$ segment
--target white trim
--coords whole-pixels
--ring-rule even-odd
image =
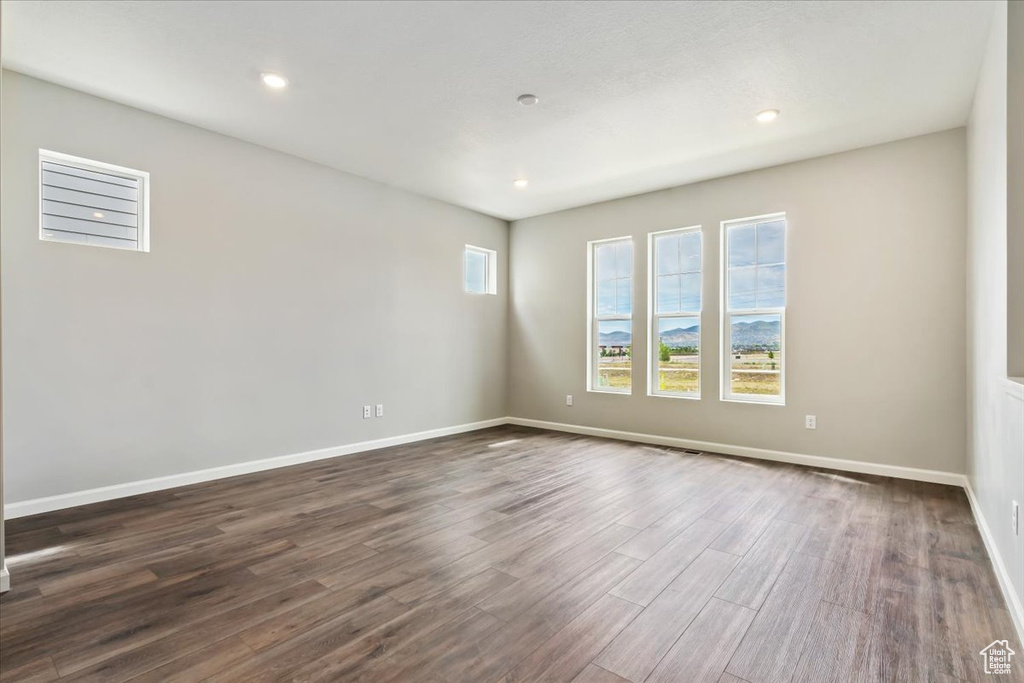
[[[1017,400],[1024,401],[1024,378],[1016,377],[1004,377],[1004,386],[1006,393]]]
[[[877,475],[964,487],[967,482],[963,474],[817,456],[726,444],[584,426],[512,417],[507,422],[515,425],[665,446],[795,464],[849,472]]]
[[[970,479],[965,477],[964,487],[978,528],[986,548],[1005,601],[1016,629],[1019,641],[1024,643],[1024,608],[1020,597],[1016,593],[1006,566],[1004,562],[970,483]]]
[[[217,467],[131,482],[6,504],[3,509],[6,520],[83,505],[225,478],[399,445],[508,424],[508,418],[495,418],[488,420],[368,441]]]
[[[967,478],[962,474],[808,455],[756,448],[521,418],[505,417],[317,450],[110,486],[9,504],[5,505],[5,518],[10,519],[134,495],[352,454],[508,424],[579,434],[704,451],[851,472],[863,473],[958,486],[965,489],[975,518],[1020,639],[1024,642],[1024,610],[1019,596],[1015,593],[1007,571]],[[9,589],[10,575],[4,565],[0,571],[0,593]]]

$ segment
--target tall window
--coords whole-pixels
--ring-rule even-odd
[[[725,359],[723,363],[722,399],[783,404],[785,395],[785,351],[784,347],[786,259],[785,241],[786,225],[785,213],[723,223],[724,257],[724,276],[723,339]]]
[[[651,295],[650,372],[648,385],[651,394],[698,398],[700,394],[700,316],[702,305],[702,235],[699,227],[654,233],[649,236],[651,282],[649,284]]]
[[[630,237],[590,243],[590,297],[589,376],[588,389],[594,391],[630,393],[632,384],[632,309],[633,287],[633,244]]]

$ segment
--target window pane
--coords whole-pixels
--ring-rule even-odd
[[[674,317],[658,319],[658,390],[662,392],[684,394],[699,394],[699,362],[700,326],[698,317]]]
[[[631,390],[631,348],[632,342],[631,321],[598,321],[598,347],[597,351],[598,369],[595,388],[625,391]]]
[[[741,266],[754,265],[756,261],[755,244],[755,228],[751,225],[728,227],[728,264],[730,268]]]
[[[756,395],[781,396],[782,355],[781,350],[781,315],[775,315],[732,315],[731,320],[731,351],[730,355],[731,393],[737,395]]]
[[[616,315],[631,315],[632,297],[632,279],[620,279],[615,281],[616,287]]]
[[[701,273],[689,273],[680,276],[680,304],[679,311],[692,312],[699,312],[701,309]]]
[[[785,263],[785,253],[784,243],[785,235],[785,220],[779,220],[760,224],[757,228],[757,263],[764,264]]]
[[[597,282],[597,299],[596,312],[598,316],[610,315],[614,315],[616,310],[616,280],[609,280]]]
[[[679,237],[674,235],[656,237],[655,242],[655,248],[657,260],[657,275],[665,275],[680,273]]]
[[[757,308],[779,308],[785,306],[785,265],[778,265],[774,266],[757,266]]]
[[[729,297],[728,306],[729,310],[753,309],[756,304],[755,296],[756,286],[756,267],[744,267],[742,268],[734,268],[729,270]]]
[[[616,251],[616,278],[632,278],[632,272],[633,248],[631,241],[624,241],[615,245]]]
[[[465,252],[465,291],[471,293],[486,293],[486,268],[487,256],[483,253],[467,249]]]
[[[680,272],[693,272],[701,270],[701,232],[686,232],[679,236],[680,244]]]
[[[657,277],[657,289],[656,312],[657,314],[678,312],[680,299],[680,276],[675,275]]]
[[[604,244],[595,247],[596,280],[600,281],[615,279],[615,244]]]

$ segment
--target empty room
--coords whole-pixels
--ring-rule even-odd
[[[1024,0],[582,1],[0,0],[0,681],[474,683],[1024,682]]]

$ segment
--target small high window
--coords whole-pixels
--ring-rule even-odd
[[[497,255],[495,251],[468,245],[466,245],[464,256],[464,288],[467,293],[478,294],[497,294],[497,272],[496,261]]]
[[[149,252],[148,198],[149,192],[149,174],[145,172],[40,149],[40,240]]]

